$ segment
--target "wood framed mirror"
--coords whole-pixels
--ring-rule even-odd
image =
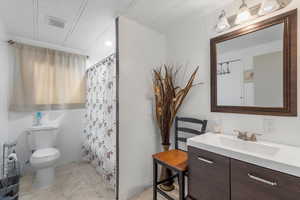
[[[238,30],[214,38],[210,40],[211,51],[211,112],[217,112],[251,114],[282,116],[297,116],[297,10],[288,12],[248,26]]]

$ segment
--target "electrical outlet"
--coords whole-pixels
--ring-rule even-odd
[[[263,122],[263,128],[265,133],[269,133],[274,131],[275,129],[275,120],[273,119],[264,119]]]

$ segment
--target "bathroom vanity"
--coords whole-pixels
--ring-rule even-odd
[[[219,36],[211,39],[211,111],[215,112],[279,116],[297,116],[297,44],[297,10],[293,10]],[[189,171],[189,198],[200,200],[300,200],[300,148],[272,143],[256,141],[256,136],[250,137],[251,141],[243,141],[244,135],[238,136],[208,133],[188,139]]]
[[[300,148],[272,143],[264,142],[255,142],[239,140],[236,136],[210,133],[207,133],[203,135],[188,139],[189,167],[189,188],[188,194],[191,199],[208,200],[298,200],[300,196]]]

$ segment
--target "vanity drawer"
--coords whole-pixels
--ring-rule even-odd
[[[192,199],[203,200],[230,200],[230,159],[226,157],[209,152],[191,147],[188,147],[189,159],[188,163],[189,169],[188,188],[189,186],[189,195]]]
[[[231,199],[234,200],[300,200],[300,178],[282,173],[240,161],[235,160],[231,158]]]

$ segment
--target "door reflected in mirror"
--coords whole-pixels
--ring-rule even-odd
[[[284,103],[283,85],[284,59],[283,55],[284,43],[284,24],[282,23],[238,37],[225,41],[221,42],[216,45],[217,55],[217,68],[216,72],[217,76],[217,106],[244,106],[267,107],[278,107],[282,108]]]

